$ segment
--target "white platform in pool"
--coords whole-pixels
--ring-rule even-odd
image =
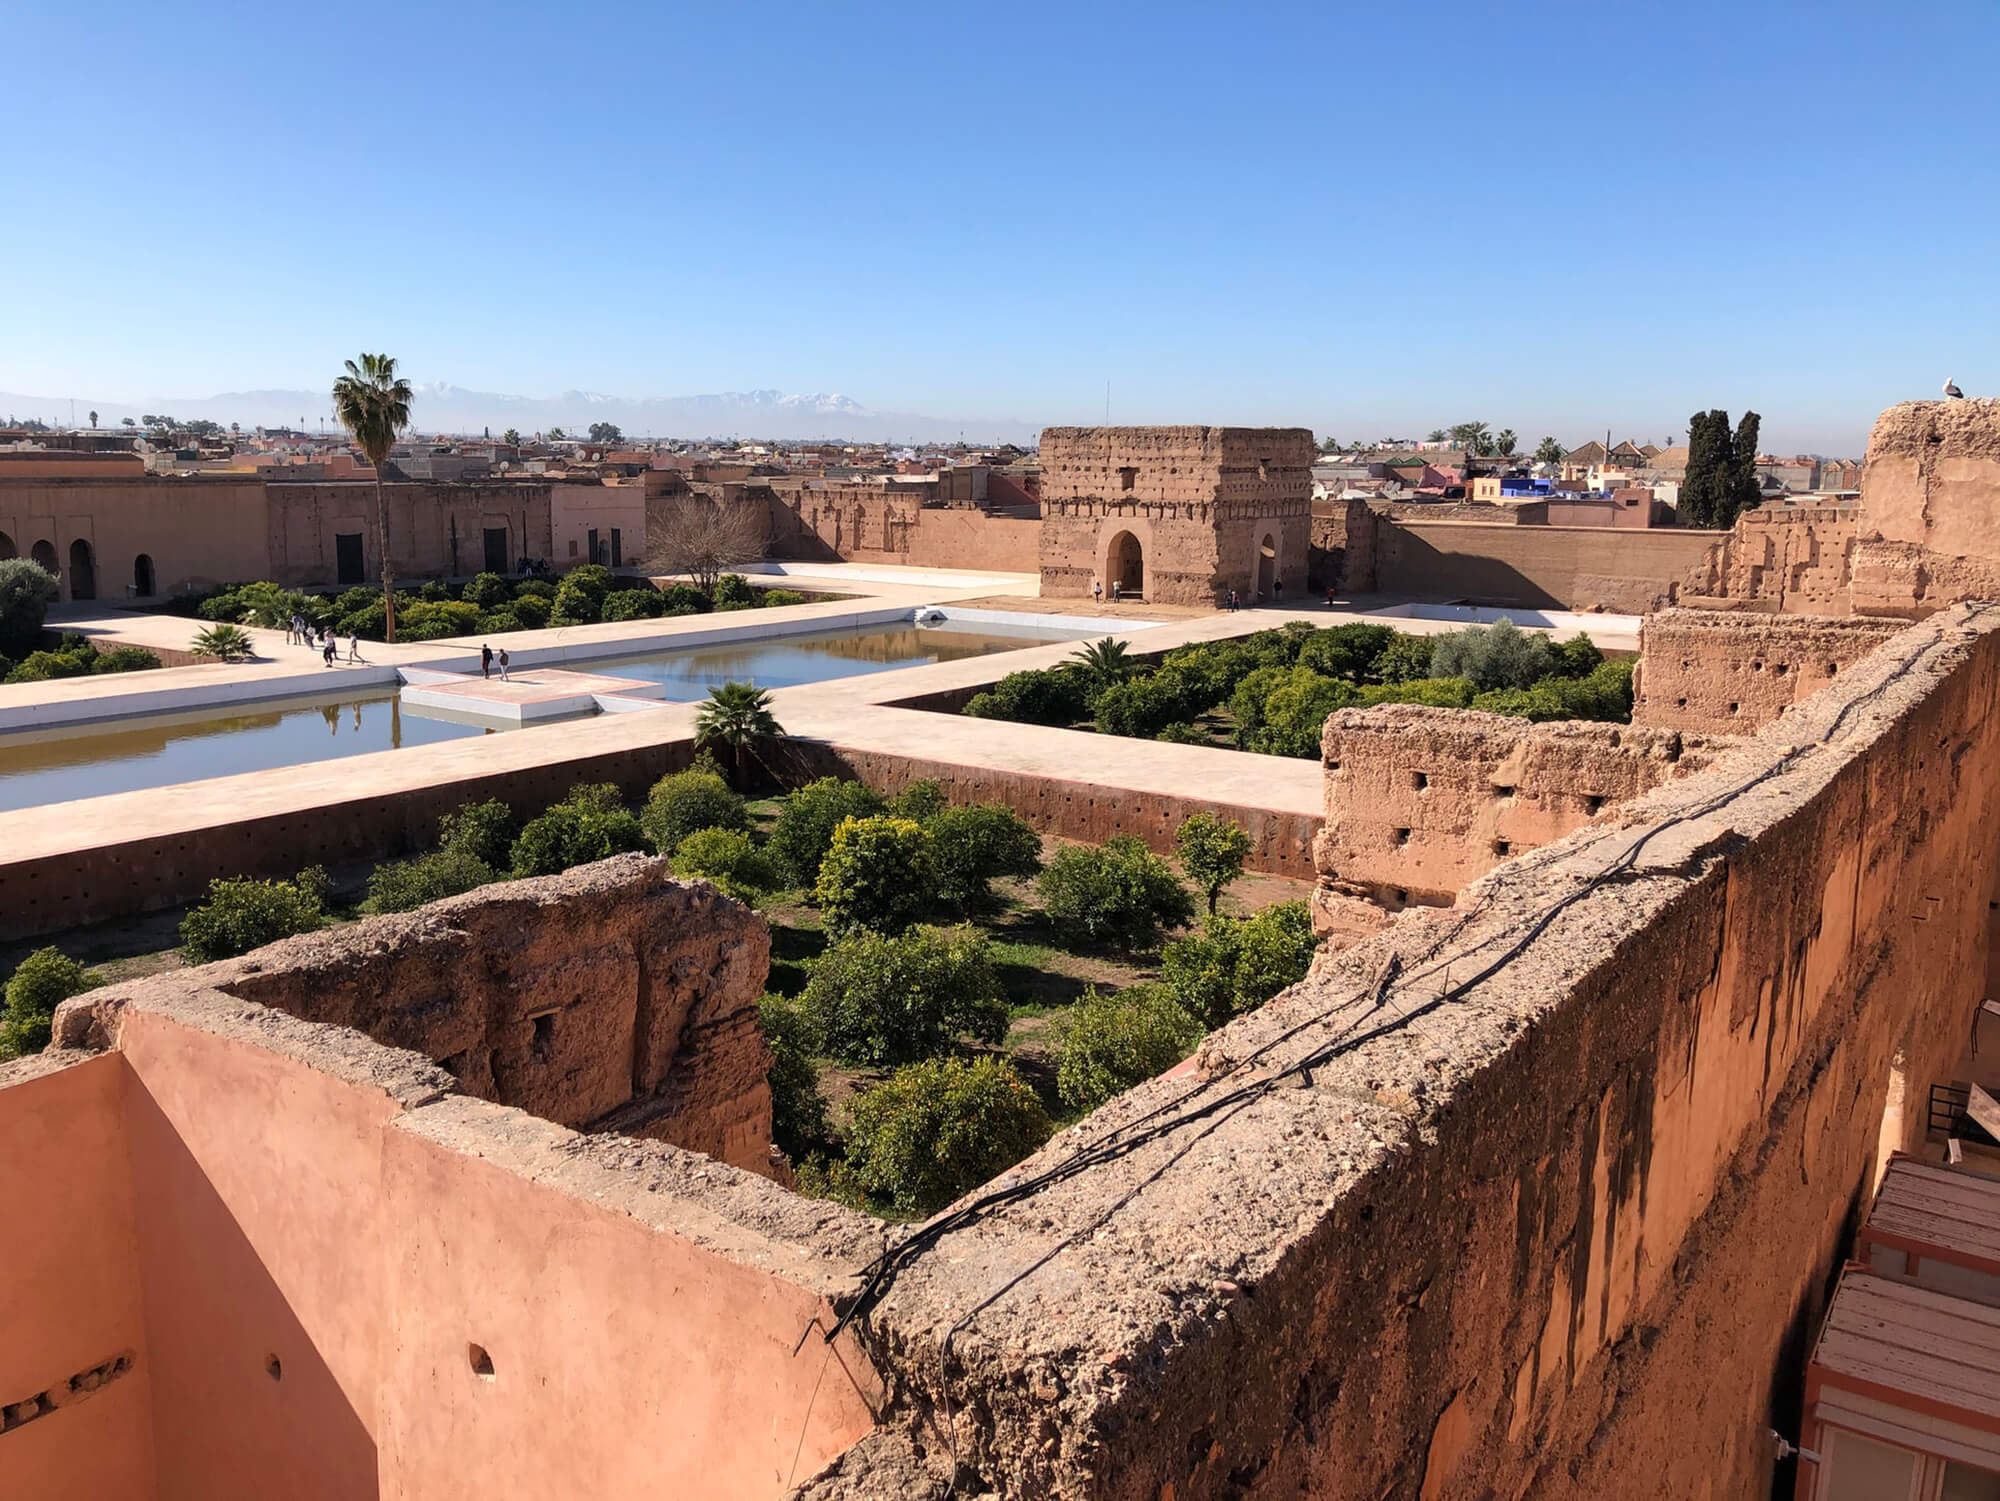
[[[496,670],[491,677],[411,671],[400,695],[403,709],[452,719],[519,726],[602,711],[615,712],[652,707],[664,702],[664,686],[632,678],[546,667],[514,669],[504,682]]]

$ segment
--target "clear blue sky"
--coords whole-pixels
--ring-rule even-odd
[[[395,352],[412,378],[536,396],[574,387],[641,396],[758,388],[841,391],[877,409],[1048,422],[1096,420],[1110,381],[1113,420],[1302,423],[1343,438],[1407,432],[1470,417],[1574,442],[1607,428],[1659,441],[1697,407],[1759,408],[1769,446],[1858,452],[1876,410],[1955,378],[1973,393],[2000,392],[2000,6],[1989,0],[1901,4],[1236,5],[642,4],[288,7],[15,1],[0,128],[10,167],[0,248],[0,390],[114,400],[325,384],[341,358],[363,347]]]

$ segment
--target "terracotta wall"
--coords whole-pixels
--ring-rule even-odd
[[[551,484],[546,481],[451,484],[405,483],[385,485],[391,557],[396,574],[403,578],[475,573],[484,568],[483,531],[489,527],[507,530],[510,558],[528,555],[555,560],[551,526]],[[362,537],[365,583],[380,582],[373,482],[289,483],[274,481],[268,487],[269,571],[258,575],[289,586],[331,586],[338,580],[336,534],[358,534]]]
[[[95,1394],[0,1434],[0,1484],[5,1494],[53,1498],[382,1497],[437,1501],[481,1494],[553,1501],[586,1494],[774,1498],[869,1430],[880,1388],[854,1342],[797,1344],[832,1292],[881,1244],[878,1227],[837,1206],[800,1200],[765,1181],[655,1143],[577,1137],[557,1125],[447,1091],[450,1079],[413,1056],[215,992],[149,993],[128,987],[71,1001],[57,1023],[66,1052],[0,1071],[0,1130],[47,1155],[16,1156],[4,1185],[38,1213],[0,1221],[0,1256],[35,1280],[0,1349],[0,1370],[94,1359],[99,1344],[136,1353],[130,1369]]]
[[[1861,480],[1862,500],[1869,529],[1888,541],[1910,543],[1942,555],[2000,562],[2000,400],[1906,402],[1880,414],[1871,434]]]
[[[85,1056],[0,1063],[0,1215],[0,1451],[0,1495],[24,1498],[151,1498],[155,1496],[153,1448],[153,1355],[145,1326],[132,1181],[123,1128],[124,1067],[115,1056]]]
[[[1662,782],[1704,768],[1721,747],[1713,742],[1672,732],[1593,722],[1538,723],[1475,711],[1404,705],[1336,711],[1325,725],[1326,820],[1313,845],[1319,881],[1314,898],[1315,928],[1346,943],[1373,931],[1392,913],[1411,905],[1449,906],[1459,892],[1497,865],[1560,838]]]
[[[1414,598],[1449,599],[1487,605],[1642,613],[1666,601],[1671,586],[1704,556],[1718,534],[1680,529],[1632,530],[1391,521],[1378,518],[1375,543],[1377,587],[1382,593]]]
[[[551,538],[547,558],[558,569],[592,561],[588,533],[596,529],[602,560],[608,564],[612,529],[620,531],[621,567],[635,567],[643,561],[646,551],[646,496],[643,484],[635,481],[617,485],[564,483],[550,486]]]
[[[1144,1120],[1153,1137],[952,1233],[892,1287],[879,1341],[933,1423],[951,1402],[958,1459],[1002,1495],[1234,1497],[1753,1498],[1790,1484],[1768,1432],[1797,1432],[1802,1364],[1827,1288],[1888,1148],[1923,1148],[1925,1090],[1950,1074],[1986,985],[1988,906],[2000,890],[1993,824],[2000,811],[2000,611],[1954,611],[1902,634],[1716,764],[1626,804],[1622,819],[1496,869],[1449,911],[1409,916],[1209,1040],[1191,1073],[1138,1087],[1017,1170],[1018,1183]],[[1039,1444],[1045,1390],[1061,1392],[1062,1432],[1089,1442]],[[936,1332],[982,1309],[941,1378]],[[992,1295],[1004,1276],[1046,1252],[1050,1268]]]
[[[706,886],[675,881],[665,860],[629,855],[549,877],[490,886],[405,914],[384,915],[329,933],[299,937],[159,983],[212,988],[310,1020],[356,1028],[385,1045],[417,1052],[451,1072],[459,1088],[582,1130],[610,1130],[665,1142],[758,1172],[770,1172],[771,1102],[765,1075],[771,1059],[755,1013],[768,967],[770,935],[761,918]]]
[[[1635,674],[1634,724],[1674,730],[1723,734],[1750,733],[1778,716],[1784,709],[1820,690],[1837,674],[1901,629],[1899,623],[1861,619],[1682,610],[1653,613],[1641,625],[1641,658]]]
[[[920,512],[906,560],[912,566],[1033,573],[1039,569],[1040,519],[992,516],[977,510],[929,508]]]
[[[0,530],[20,557],[31,556],[34,543],[47,540],[55,549],[59,570],[68,575],[73,541],[88,541],[94,554],[97,599],[122,602],[135,578],[135,562],[142,553],[152,560],[156,591],[168,593],[187,587],[269,576],[263,481],[252,477],[137,477],[99,479],[0,479]],[[64,577],[62,598],[70,599],[73,580]]]

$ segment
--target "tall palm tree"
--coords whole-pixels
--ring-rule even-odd
[[[409,425],[413,393],[409,382],[396,376],[396,360],[388,355],[362,353],[358,360],[345,361],[346,373],[336,380],[331,391],[335,412],[375,470],[377,546],[381,564],[385,611],[385,639],[393,644],[395,637],[394,585],[383,491],[383,466],[396,439]]]
[[[740,786],[746,776],[748,759],[757,757],[757,746],[764,741],[782,738],[785,733],[770,711],[770,694],[747,682],[731,681],[710,689],[710,698],[699,707],[695,721],[695,745],[698,750],[720,745],[729,747]]]

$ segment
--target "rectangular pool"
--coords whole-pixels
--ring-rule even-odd
[[[402,706],[397,688],[380,687],[246,707],[146,716],[60,729],[0,732],[0,811],[33,807],[495,733],[534,733],[534,728],[507,730],[435,716]],[[777,688],[983,655],[1102,634],[1073,628],[958,623],[920,627],[905,621],[802,635],[743,640],[638,656],[567,663],[590,673],[628,677],[665,685],[667,698],[685,702],[704,698],[709,687],[735,678]]]

